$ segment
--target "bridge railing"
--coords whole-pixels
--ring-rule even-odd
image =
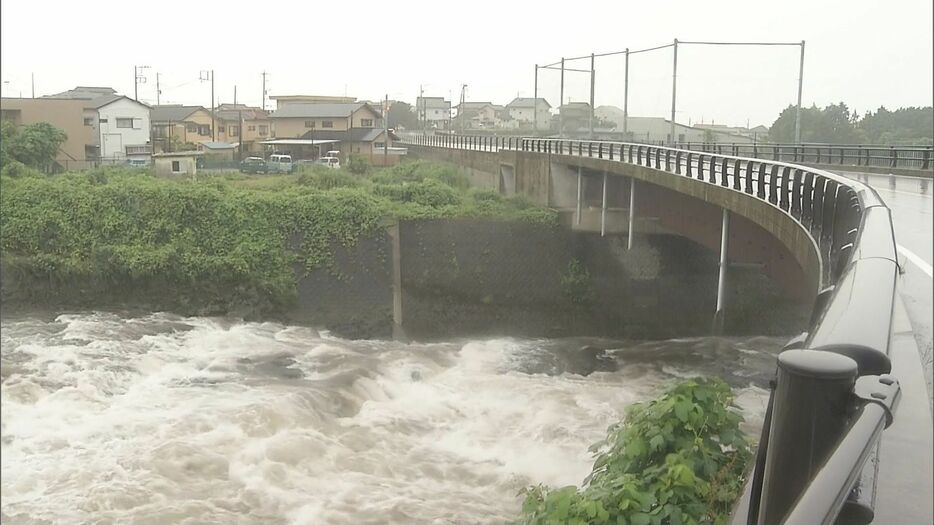
[[[674,144],[676,148],[703,152],[807,164],[928,170],[933,168],[934,146],[857,145],[853,144],[807,143],[798,144],[746,143],[710,143],[689,142]]]
[[[900,394],[897,380],[887,374],[892,370],[889,354],[896,286],[899,270],[890,211],[872,188],[859,182],[819,169],[783,161],[685,149],[618,142],[510,137],[448,135],[442,136],[411,135],[403,139],[417,146],[496,153],[506,151],[589,158],[641,166],[742,193],[789,215],[810,238],[819,255],[821,270],[820,286],[808,331],[791,341],[781,355],[761,437],[755,468],[743,499],[749,506],[738,511],[733,524],[832,523],[842,513],[859,523],[872,522],[877,462],[867,460],[878,448],[882,429],[891,424]]]

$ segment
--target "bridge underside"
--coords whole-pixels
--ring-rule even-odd
[[[681,235],[719,254],[723,209],[728,210],[731,216],[727,257],[731,267],[758,268],[784,291],[788,298],[810,307],[820,287],[821,264],[818,250],[812,239],[787,212],[744,194],[701,181],[673,175],[646,167],[587,157],[513,151],[488,152],[415,146],[409,149],[414,157],[454,164],[464,172],[475,186],[495,189],[507,195],[522,194],[539,204],[559,210],[565,223],[576,230],[629,233],[630,202],[634,202],[634,235],[665,233]],[[631,201],[631,187],[634,179],[635,199]],[[604,207],[604,180],[606,180],[606,203]]]

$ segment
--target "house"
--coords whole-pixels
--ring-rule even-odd
[[[465,102],[457,106],[457,116],[458,126],[463,128],[476,129],[499,127],[504,120],[508,120],[508,111],[502,106],[494,104],[490,102]]]
[[[151,109],[148,105],[119,94],[111,87],[77,86],[73,89],[41,98],[46,99],[64,99],[85,100],[83,120],[84,125],[92,127],[98,138],[96,142],[97,150],[92,154],[89,150],[86,156],[89,161],[122,162],[128,159],[139,159],[148,162],[152,151],[150,132]]]
[[[130,159],[139,159],[148,162],[151,154],[150,121],[150,106],[118,94],[111,87],[79,87],[72,90],[34,99],[2,99],[6,117],[19,125],[40,122],[47,122],[65,131],[68,137],[56,160],[62,169],[92,167],[102,162],[122,163]]]
[[[558,119],[560,131],[573,131],[590,128],[592,115],[590,103],[585,102],[569,102],[560,106]],[[596,119],[596,115],[593,115],[595,128],[597,126]]]
[[[234,161],[238,144],[233,144],[225,142],[202,142],[197,145],[197,150],[203,154],[205,161],[226,162]]]
[[[288,103],[283,105],[269,116],[273,126],[273,136],[277,138],[301,138],[307,133],[314,131],[344,131],[363,128],[369,129],[382,127],[381,113],[367,103],[354,102],[352,103]]]
[[[150,132],[151,107],[125,96],[117,95],[108,95],[87,101],[86,111],[93,107],[92,123],[97,127],[99,135],[99,151],[98,158],[103,161],[115,162],[130,159],[140,159],[149,162],[152,151]],[[85,120],[88,118],[85,112]]]
[[[264,145],[292,154],[293,159],[313,159],[319,157],[323,151],[338,150],[345,161],[351,154],[359,154],[372,159],[375,164],[382,161],[377,158],[385,146],[390,147],[399,138],[390,132],[388,137],[384,131],[381,113],[368,104],[360,102],[346,103],[287,103],[268,116],[273,123],[274,140],[262,141]]]
[[[201,106],[165,105],[152,106],[152,139],[157,151],[172,151],[183,148],[195,149],[197,144],[214,141],[213,135],[214,121],[211,112]]]
[[[451,121],[451,103],[442,97],[417,97],[416,102],[416,113],[420,126],[430,129],[449,129]]]
[[[54,158],[56,165],[52,168],[58,170],[91,168],[98,154],[100,137],[93,126],[93,122],[85,119],[86,100],[64,98],[60,99],[50,98],[9,98],[5,97],[0,100],[0,119],[11,122],[17,126],[46,122],[64,131],[67,137]]]
[[[513,127],[524,128],[530,128],[537,122],[539,128],[547,128],[551,120],[551,105],[543,98],[527,98],[517,97],[513,101],[506,105],[509,117],[513,123]]]
[[[197,171],[197,159],[203,155],[201,152],[191,151],[183,151],[179,152],[170,152],[156,153],[152,155],[155,174],[164,176],[195,175]]]
[[[272,135],[272,123],[267,112],[259,108],[247,106],[242,104],[219,104],[215,112],[215,118],[218,141],[236,142],[243,146],[243,153],[260,152],[262,148],[258,142],[269,139]]]

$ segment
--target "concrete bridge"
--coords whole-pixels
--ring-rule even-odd
[[[892,213],[872,187],[855,179],[800,164],[723,153],[622,143],[553,139],[453,136],[412,136],[407,139],[410,155],[458,165],[476,185],[520,195],[563,212],[568,228],[627,233],[630,249],[642,233],[660,230],[688,237],[719,254],[720,266],[716,311],[710,313],[716,329],[731,312],[723,290],[736,264],[756,266],[786,290],[788,296],[813,306],[808,330],[791,340],[779,360],[756,463],[732,523],[931,523],[934,457],[929,398],[916,342],[898,290],[903,267],[894,238]]]

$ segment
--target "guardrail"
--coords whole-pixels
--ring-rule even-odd
[[[871,187],[820,169],[778,161],[677,148],[615,142],[514,137],[409,135],[402,139],[412,145],[488,152],[511,151],[593,158],[651,168],[746,194],[790,215],[811,238],[820,253],[822,279],[808,331],[790,342],[780,356],[754,469],[744,495],[748,508],[739,509],[732,523],[753,525],[832,523],[843,514],[853,523],[871,523],[873,514],[876,464],[867,460],[878,449],[882,428],[892,423],[900,392],[897,380],[890,375],[889,344],[892,328],[898,265],[891,213]]]
[[[805,143],[801,144],[737,143],[705,143],[689,142],[673,144],[675,148],[712,153],[772,160],[775,161],[827,165],[928,170],[932,169],[932,157],[934,157],[934,146],[857,145],[849,144]]]

